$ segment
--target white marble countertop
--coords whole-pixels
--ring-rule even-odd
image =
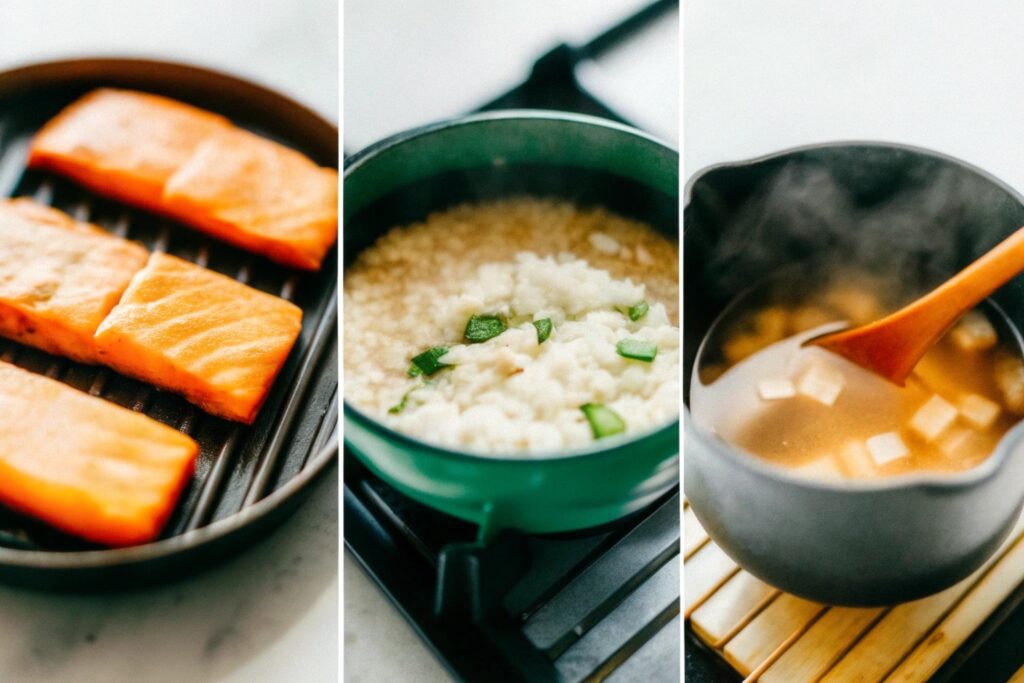
[[[67,596],[0,587],[0,681],[22,683],[73,681],[77,683],[217,681],[259,683],[292,680],[315,683],[334,681],[338,678],[338,502],[337,469],[330,470],[300,509],[267,539],[232,560],[192,578],[152,588],[113,595]],[[338,9],[334,0],[305,0],[300,6],[288,0],[181,0],[161,2],[37,0],[4,4],[0,69],[36,61],[79,56],[139,56],[187,62],[230,72],[282,91],[336,121],[338,112]]]
[[[338,678],[338,598],[337,589],[338,485],[337,468],[332,466],[304,504],[269,537],[233,559],[184,580],[118,594],[66,595],[0,587],[0,680],[18,683],[109,683],[129,681],[143,683],[185,682],[266,683],[292,681],[333,683]]]
[[[447,0],[443,3],[394,0],[345,0],[344,13],[344,147],[349,154],[390,134],[432,121],[462,115],[525,79],[533,60],[560,42],[584,42],[645,4],[649,0],[518,0],[514,2],[479,2],[475,0]],[[344,561],[344,678],[349,683],[374,683],[382,681],[429,683],[449,680],[449,675],[347,552]],[[671,143],[678,144],[678,19],[671,18],[651,26],[652,34],[615,50],[596,63],[581,65],[580,81],[623,114]]]

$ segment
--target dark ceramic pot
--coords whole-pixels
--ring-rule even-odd
[[[805,147],[741,163],[719,165],[698,173],[687,186],[684,220],[684,401],[688,407],[690,384],[699,345],[723,309],[747,287],[787,265],[823,258],[905,274],[909,278],[923,271],[951,274],[1024,224],[1024,199],[1005,184],[964,162],[924,150],[891,144],[853,143]],[[685,409],[684,490],[699,520],[715,542],[747,571],[786,591],[824,603],[869,606],[912,600],[939,591],[963,579],[990,557],[1010,532],[1024,503],[1024,454],[1019,447],[1024,424],[1006,434],[995,453],[979,467],[957,475],[918,474],[872,482],[826,483],[800,479],[738,451],[696,427]],[[1020,349],[1020,336],[1013,327],[1024,321],[1024,277],[1019,277],[994,294],[995,309],[1005,311],[1003,336]]]

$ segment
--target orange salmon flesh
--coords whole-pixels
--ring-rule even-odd
[[[65,214],[25,199],[0,201],[0,335],[54,354],[63,355],[84,363],[98,363],[94,339],[96,330],[122,296],[134,274],[145,265],[149,253],[141,245],[113,236],[95,226],[74,220]]]
[[[91,396],[58,382],[0,361],[0,501],[11,508],[40,519],[66,532],[103,545],[120,546],[149,542],[157,538],[172,511],[184,485],[192,475],[198,446],[191,438],[144,415]]]
[[[71,104],[45,125],[32,142],[28,165],[62,173],[94,191],[169,216],[224,241],[295,268],[317,271],[337,236],[338,172],[318,166],[305,156],[289,148],[236,127],[223,117],[161,96],[126,90],[98,89]]]
[[[135,276],[120,302],[99,327],[95,338],[101,362],[124,374],[179,393],[211,414],[251,425],[301,330],[302,309],[284,300],[178,258],[162,253],[153,253],[146,267]]]
[[[0,335],[82,362],[104,364],[122,373],[179,394],[212,414],[251,425],[301,330],[302,310],[293,304],[186,261],[161,253],[149,254],[144,247],[106,233],[102,229],[26,199],[0,201]]]

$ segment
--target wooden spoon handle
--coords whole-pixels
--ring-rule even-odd
[[[879,320],[860,327],[823,335],[805,342],[826,348],[902,386],[906,378],[926,352],[955,321],[1024,269],[1024,228],[1020,228],[1004,240],[940,286],[907,306]]]
[[[903,309],[898,313],[909,314],[918,309],[929,308],[933,313],[927,321],[942,331],[962,315],[973,308],[997,289],[1024,270],[1024,227],[1022,227],[934,290]]]

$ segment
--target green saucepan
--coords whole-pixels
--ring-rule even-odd
[[[344,255],[346,266],[388,228],[423,219],[429,214],[463,202],[525,195],[568,199],[580,206],[599,206],[645,222],[674,240],[678,240],[678,153],[638,130],[601,119],[557,112],[511,111],[470,116],[421,128],[386,139],[349,158],[344,175]],[[538,457],[501,457],[481,456],[435,446],[390,429],[345,401],[344,438],[351,451],[379,477],[417,501],[480,526],[479,540],[486,540],[504,528],[536,533],[560,532],[601,525],[640,510],[679,483],[679,420],[640,435],[603,439],[586,448]]]

